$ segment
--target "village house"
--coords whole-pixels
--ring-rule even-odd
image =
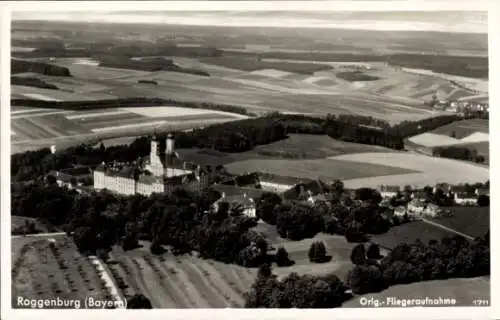
[[[455,193],[454,194],[454,200],[456,204],[463,205],[473,205],[477,204],[477,197],[478,197],[475,193],[465,192],[457,192]]]
[[[428,196],[426,192],[422,190],[416,190],[412,192],[411,197],[412,199],[417,200],[424,203],[428,201]]]
[[[282,196],[285,201],[305,201],[309,202],[313,204],[320,201],[327,201],[325,194],[330,191],[330,187],[322,181],[318,179],[319,180],[312,180],[304,183],[300,183],[296,185],[282,193]]]
[[[383,198],[392,198],[396,196],[400,191],[400,186],[393,186],[385,185],[381,185],[378,190]]]
[[[417,217],[421,216],[425,208],[425,203],[422,201],[418,199],[414,199],[410,201],[407,206],[407,214],[413,216]]]
[[[434,204],[430,203],[431,204],[427,204],[423,212],[422,213],[423,216],[433,218],[438,216],[441,214],[442,210],[440,207]]]
[[[92,184],[92,168],[85,166],[81,166],[79,167],[70,168],[59,171],[49,171],[48,176],[54,177],[58,186],[62,187],[66,187],[70,189],[74,189],[74,188]]]
[[[490,192],[489,187],[480,187],[482,188],[477,188],[475,191],[476,196],[484,195],[489,196],[490,196]]]
[[[213,189],[221,193],[221,198],[216,201],[213,205],[213,210],[218,210],[218,207],[221,202],[225,202],[229,204],[231,208],[239,208],[242,210],[243,214],[249,217],[256,217],[256,201],[265,191],[260,189],[240,187],[227,185],[218,184],[212,186]]]
[[[405,207],[403,206],[397,206],[394,210],[394,216],[400,217],[404,217],[406,215],[407,211]]]

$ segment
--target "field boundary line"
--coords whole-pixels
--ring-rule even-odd
[[[434,226],[445,230],[456,234],[464,237],[469,240],[474,240],[474,237],[471,236],[453,229],[445,226],[433,221],[429,220],[425,218],[421,218],[421,221]]]

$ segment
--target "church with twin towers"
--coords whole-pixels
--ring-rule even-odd
[[[124,195],[131,195],[136,194],[149,195],[153,193],[170,193],[177,188],[181,188],[192,191],[199,191],[209,186],[209,173],[206,168],[191,162],[183,161],[175,150],[175,139],[173,134],[169,133],[164,141],[160,140],[155,136],[152,137],[150,143],[150,154],[133,162],[124,163],[115,161],[108,163],[103,163],[96,168],[93,174],[94,178],[94,189],[99,190],[104,189]]]

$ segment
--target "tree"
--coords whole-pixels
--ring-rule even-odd
[[[369,247],[366,254],[368,259],[374,259],[376,260],[381,258],[382,257],[380,253],[380,247],[378,244],[372,243]]]
[[[489,207],[490,203],[490,197],[486,195],[479,195],[477,200],[477,204],[481,207]]]
[[[326,254],[326,248],[323,242],[319,241],[315,241],[317,242],[312,243],[309,250],[308,255],[310,261],[316,263],[323,263],[328,261],[328,258]]]
[[[287,251],[284,247],[279,247],[277,250],[275,259],[278,266],[282,267],[283,266],[290,266],[294,264],[294,261],[290,260],[289,255]]]
[[[365,249],[363,244],[357,244],[353,249],[351,253],[350,259],[353,264],[358,265],[364,265],[366,260],[365,253]]]
[[[276,194],[271,192],[267,192],[262,194],[259,198],[256,199],[256,213],[257,217],[261,219],[265,222],[272,225],[276,225],[276,215],[278,211],[275,209],[282,203],[282,199]]]
[[[155,255],[162,255],[165,251],[165,250],[157,240],[155,240],[151,243],[150,248],[150,252]]]
[[[145,296],[141,294],[136,294],[127,300],[127,309],[151,309],[153,308],[151,303],[149,299]]]

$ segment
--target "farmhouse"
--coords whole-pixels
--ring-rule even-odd
[[[454,193],[454,199],[455,203],[463,205],[475,205],[477,202],[477,195],[473,193],[465,192],[458,192]]]
[[[71,168],[59,171],[53,171],[49,172],[48,176],[53,176],[56,180],[57,184],[61,187],[65,186],[66,187],[71,189],[89,184],[91,184],[92,172],[91,168],[87,167],[74,167],[76,168]]]
[[[207,187],[209,182],[209,175],[207,170],[198,165],[188,162],[182,161],[178,156],[174,149],[174,139],[172,134],[169,134],[164,145],[154,137],[151,141],[150,155],[144,158],[131,163],[120,163],[114,162],[110,164],[104,163],[97,167],[94,173],[94,187],[96,190],[107,189],[114,192],[127,195],[138,194],[149,195],[153,193],[170,193],[175,189],[181,187],[193,191],[199,191]]]
[[[384,198],[391,198],[397,196],[398,192],[400,192],[400,186],[390,186],[382,185],[379,187],[379,191],[383,199]]]
[[[242,211],[244,215],[251,217],[256,217],[256,208],[255,203],[257,198],[261,196],[264,191],[260,189],[240,187],[227,185],[218,184],[212,186],[213,189],[221,193],[221,198],[216,201],[213,205],[213,210],[218,210],[219,204],[225,202],[229,204],[231,208],[235,208],[239,207]]]
[[[282,194],[284,200],[292,201],[293,200],[305,200],[313,204],[317,201],[326,201],[324,194],[328,192],[330,188],[327,184],[320,180],[313,180],[305,183],[300,183],[294,186],[286,191]]]

